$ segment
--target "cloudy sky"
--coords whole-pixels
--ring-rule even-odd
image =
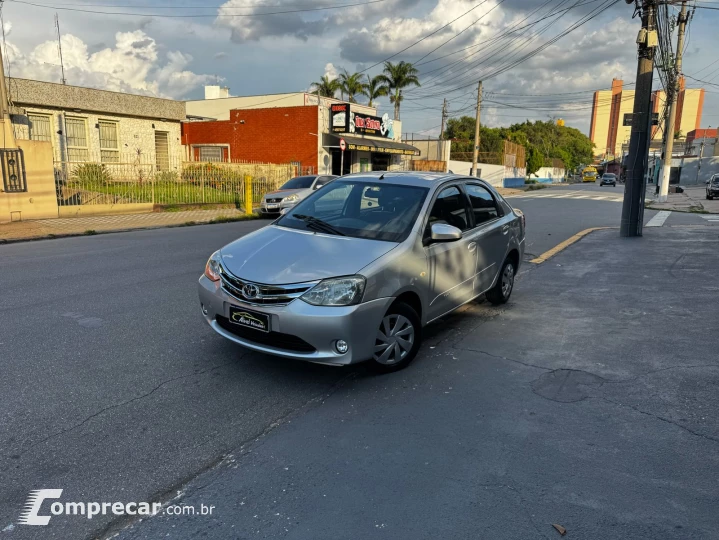
[[[234,96],[304,90],[326,73],[333,77],[341,69],[377,75],[384,59],[414,61],[420,70],[421,88],[409,89],[402,107],[403,130],[419,136],[438,133],[443,99],[448,99],[450,116],[472,115],[478,79],[484,80],[483,124],[498,126],[530,119],[564,118],[566,123],[588,133],[592,90],[609,87],[614,76],[633,83],[636,69],[636,36],[640,25],[631,5],[615,0],[230,0],[224,3],[201,0],[162,1],[158,0],[30,0],[34,6],[19,0],[6,0],[3,11],[6,68],[14,76],[61,82],[54,16],[59,15],[65,76],[70,84],[185,99],[201,98],[204,84],[226,84]],[[688,79],[688,86],[703,86],[707,90],[702,127],[719,126],[719,63],[717,59],[719,10],[698,9],[690,25],[684,65],[685,74],[707,83]],[[719,7],[710,0],[698,0],[698,6]],[[383,97],[379,108],[389,111],[390,105]]]

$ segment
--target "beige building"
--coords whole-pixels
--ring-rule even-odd
[[[634,104],[635,91],[623,89],[623,80],[613,79],[611,90],[594,92],[590,132],[590,138],[595,145],[595,154],[604,158],[622,155],[622,146],[629,141],[631,134],[631,120]],[[704,98],[704,89],[686,89],[683,76],[680,80],[680,90],[677,104],[676,129],[684,135],[700,127]],[[662,90],[654,92],[653,112],[661,118],[665,107],[666,95]],[[661,140],[663,133],[660,126],[654,126],[652,133],[652,140]]]
[[[77,162],[130,163],[134,161],[151,162],[161,171],[176,167],[184,156],[181,144],[181,123],[185,118],[185,104],[177,101],[24,79],[8,78],[7,83],[11,104],[11,120],[15,137],[18,141],[27,140],[51,142],[54,162]]]

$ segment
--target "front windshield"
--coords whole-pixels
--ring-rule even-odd
[[[283,185],[279,188],[283,190],[288,189],[305,189],[310,188],[312,184],[316,177],[314,176],[300,176],[302,177],[297,177],[290,180]]]
[[[605,174],[604,177],[606,179],[614,179],[615,177],[615,175],[613,174]]]
[[[427,194],[428,188],[380,183],[371,183],[348,180],[333,182],[300,203],[289,213],[278,220],[277,224],[284,227],[353,237],[395,242],[401,242],[406,239],[414,224]]]

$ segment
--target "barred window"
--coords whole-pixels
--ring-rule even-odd
[[[89,160],[89,155],[87,141],[87,121],[83,118],[71,118],[67,117],[65,121],[66,129],[66,140],[68,161],[73,162],[83,162]]]
[[[48,115],[36,114],[28,114],[30,139],[37,141],[51,142],[52,138],[51,125],[51,120]]]
[[[199,146],[199,157],[200,161],[207,162],[223,162],[223,148],[218,146]]]
[[[101,157],[101,161],[104,163],[115,163],[119,162],[119,151],[118,126],[116,122],[100,120],[99,123],[99,133]]]
[[[0,149],[0,161],[2,172],[2,186],[4,191],[8,193],[18,193],[27,191],[23,149]]]
[[[169,141],[168,132],[156,131],[155,137],[156,166],[158,171],[165,171],[169,170]]]

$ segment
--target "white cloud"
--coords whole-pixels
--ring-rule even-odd
[[[198,74],[186,69],[192,59],[190,55],[177,51],[170,51],[162,59],[158,53],[158,44],[142,30],[129,32],[116,32],[115,37],[115,46],[104,48],[89,55],[87,44],[72,34],[63,35],[61,41],[65,77],[68,84],[150,95],[180,98],[199,86],[214,80],[215,76]],[[12,76],[56,82],[61,81],[61,71],[57,45],[56,41],[44,41],[26,55],[8,41],[8,60]]]
[[[324,72],[324,76],[326,76],[330,81],[335,79],[337,78],[339,73],[337,68],[332,64],[334,63],[327,63],[325,66]]]

